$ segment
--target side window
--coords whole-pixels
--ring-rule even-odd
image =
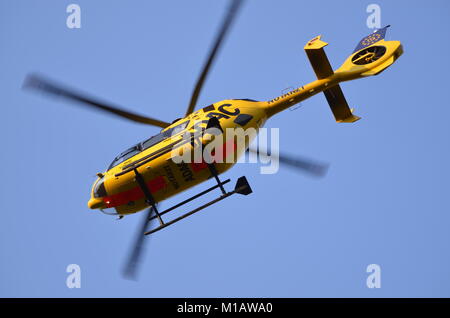
[[[182,123],[163,132],[167,137],[173,136],[184,130],[187,126],[189,122],[190,121],[186,121]]]
[[[142,150],[143,150],[147,149],[160,142],[167,138],[164,134],[165,133],[161,133],[159,134],[154,136],[150,138],[142,143]]]
[[[148,149],[149,148],[166,139],[180,132],[185,129],[189,122],[190,121],[186,121],[176,126],[169,129],[163,131],[159,134],[154,136],[143,142],[142,143],[142,150]]]
[[[133,147],[127,150],[114,159],[114,160],[109,167],[108,170],[116,166],[122,162],[125,161],[140,152],[139,148],[136,146]]]
[[[122,160],[120,161],[122,162],[127,160],[140,152],[141,151],[137,148],[139,147],[135,147],[133,148],[128,151],[123,155],[121,157]]]

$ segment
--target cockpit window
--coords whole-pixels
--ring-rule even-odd
[[[98,179],[94,187],[93,194],[94,192],[94,197],[97,198],[105,197],[107,195],[104,184],[104,177],[103,177],[99,179]]]
[[[109,167],[108,170],[127,160],[140,152],[140,145],[137,145],[133,147],[120,154],[118,157],[116,157]]]
[[[185,129],[190,121],[186,121],[171,128],[164,130],[160,133],[125,151],[115,158],[113,162],[109,166],[108,170],[127,160],[140,152],[149,148],[159,143],[168,138],[177,134]]]

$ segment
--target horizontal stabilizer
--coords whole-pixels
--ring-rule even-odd
[[[323,48],[329,44],[322,41],[320,35],[309,41],[305,46],[304,49],[316,75],[318,79],[322,79],[330,76],[333,74],[333,70],[329,61]]]
[[[322,41],[320,35],[311,40],[305,45],[304,49],[316,75],[319,80],[332,76],[334,72],[323,48],[329,44]],[[350,108],[349,107],[341,89],[339,85],[336,85],[324,91],[325,96],[337,122],[345,122],[349,123],[357,121],[361,117],[354,116]]]
[[[346,123],[351,123],[356,121],[360,119],[360,117],[353,115],[351,110],[348,105],[344,95],[339,85],[337,85],[324,91],[324,94],[331,109],[335,118],[336,122],[341,123],[341,122]]]

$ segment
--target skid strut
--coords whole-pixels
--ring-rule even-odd
[[[214,164],[210,163],[209,165],[208,163],[208,167],[212,175],[215,179],[219,186],[221,190],[223,195],[227,194],[218,176],[218,174],[216,168]]]
[[[139,186],[143,192],[146,198],[146,202],[152,207],[156,215],[155,217],[159,219],[158,220],[161,226],[165,225],[158,210],[156,206],[156,203],[147,186],[144,179],[141,174],[136,170],[138,169],[135,169],[133,170],[136,176],[136,180]]]

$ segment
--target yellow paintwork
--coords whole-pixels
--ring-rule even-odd
[[[210,173],[208,169],[204,169],[198,172],[190,171],[194,174],[193,180],[185,181],[179,166],[171,160],[171,151],[166,154],[161,156],[142,166],[137,169],[144,177],[146,181],[161,176],[165,176],[168,186],[164,189],[151,194],[157,203],[170,197],[202,182],[210,178]],[[178,140],[182,140],[182,131],[180,133],[132,157],[126,161],[109,170],[104,173],[105,179],[105,187],[108,195],[112,195],[126,191],[136,187],[137,185],[134,179],[135,175],[132,171],[121,176],[117,177],[115,175],[123,170],[123,167],[163,148]],[[233,122],[236,116],[229,116],[229,118],[220,118],[220,124],[224,131],[223,141],[228,141],[226,128],[241,128],[246,129],[251,127],[257,129],[263,125],[266,119],[265,106],[266,102],[252,102],[241,100],[226,100],[213,104],[216,109],[212,112],[218,112],[217,108],[221,105],[231,104],[233,106],[227,106],[227,110],[231,112],[238,108],[241,114],[253,115],[253,119],[251,120],[243,127]],[[205,112],[201,109],[180,120],[165,129],[169,129],[179,124],[184,121],[189,120],[189,124],[186,129],[191,132],[195,132],[194,123],[209,119],[206,115],[212,111]],[[143,198],[130,205],[126,205],[116,208],[117,212],[123,214],[134,213],[148,206]],[[91,199],[88,204],[90,208],[104,208],[105,205],[102,199],[94,198],[92,190],[91,193]],[[233,163],[216,163],[216,168],[219,173],[223,173],[234,165]],[[236,150],[236,155],[238,159],[246,150],[249,144],[252,140],[248,138],[244,147]],[[168,170],[173,175],[169,177],[177,180],[178,187],[169,181]],[[199,127],[206,127],[206,123],[202,123]]]
[[[403,53],[401,43],[397,41],[386,41],[382,40],[371,45],[386,46],[386,53],[376,61],[365,65],[356,65],[352,63],[352,57],[359,52],[353,54],[343,63],[341,67],[325,78],[320,78],[310,83],[268,101],[256,102],[244,100],[226,100],[213,104],[215,109],[211,112],[219,112],[218,108],[223,105],[222,109],[226,109],[229,118],[224,117],[220,118],[220,124],[224,131],[225,140],[229,140],[225,129],[240,127],[245,129],[251,127],[258,129],[262,127],[268,118],[308,98],[334,86],[342,82],[378,74],[392,64]],[[187,181],[179,166],[171,160],[172,153],[168,152],[143,165],[137,169],[143,176],[146,181],[163,176],[167,187],[151,193],[157,203],[209,179],[211,175],[208,169],[195,172],[190,169],[194,176]],[[157,144],[100,175],[104,175],[104,185],[109,196],[118,194],[138,188],[133,171],[117,176],[126,166],[162,149],[182,138],[182,132]],[[206,112],[200,109],[164,129],[169,129],[185,121],[190,121],[186,129],[194,133],[194,122],[209,120],[208,114],[212,111]],[[138,200],[116,207],[116,211],[120,214],[127,214],[139,211],[148,206],[143,197]],[[243,127],[233,122],[237,115],[229,115],[229,113],[236,113],[238,109],[240,114],[250,114],[253,118]],[[322,50],[328,43],[321,41],[320,36],[307,43],[305,47],[307,54],[309,49]],[[95,198],[91,190],[91,198],[88,203],[89,208],[105,208],[107,203],[101,198]],[[234,165],[233,163],[217,163],[216,167],[219,173],[223,173]],[[244,146],[235,150],[237,158],[243,154],[248,146],[248,141]],[[318,55],[318,62],[311,63],[321,63]],[[201,127],[207,126],[204,122]],[[353,118],[348,121],[357,120]]]

